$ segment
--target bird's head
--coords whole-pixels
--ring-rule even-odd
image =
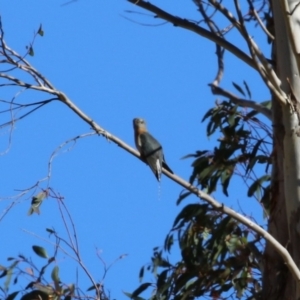
[[[146,123],[144,119],[140,118],[134,118],[133,121],[133,126],[135,130],[140,131],[146,131]]]

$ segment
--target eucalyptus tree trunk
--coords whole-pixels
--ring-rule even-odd
[[[272,5],[274,20],[275,32],[274,53],[273,58],[275,62],[275,66],[276,72],[281,81],[281,88],[287,96],[287,104],[280,104],[274,95],[272,108],[273,112],[274,145],[271,202],[271,211],[269,225],[269,231],[282,245],[287,247],[298,267],[300,267],[300,249],[299,245],[300,239],[299,233],[300,229],[299,219],[300,213],[300,147],[299,106],[300,92],[299,69],[299,60],[300,48],[298,45],[297,38],[300,42],[300,21],[300,5],[297,9],[298,1],[285,0],[272,0]],[[281,259],[273,247],[267,245],[264,257],[263,290],[263,299],[300,299],[300,295],[299,282],[295,282],[291,275],[287,270]]]

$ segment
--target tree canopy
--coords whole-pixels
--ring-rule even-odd
[[[253,299],[296,299],[300,296],[299,279],[298,215],[300,199],[299,128],[299,87],[298,5],[292,1],[235,1],[228,3],[212,0],[191,2],[192,6],[182,11],[141,0],[128,0],[129,9],[122,14],[122,26],[93,28],[93,20],[89,19],[85,25],[70,26],[72,22],[58,23],[65,13],[57,13],[58,25],[47,19],[50,35],[46,50],[41,47],[48,30],[43,23],[37,27],[32,39],[25,47],[20,35],[17,46],[11,46],[6,28],[4,11],[0,25],[0,53],[2,65],[0,73],[2,128],[4,139],[2,160],[9,162],[2,167],[9,183],[1,195],[3,210],[0,219],[7,236],[15,234],[14,229],[5,230],[14,219],[26,234],[26,245],[31,244],[30,253],[19,243],[10,245],[6,263],[1,263],[2,299],[63,299],[80,298],[113,299],[109,285],[109,276],[116,267],[127,281],[127,272],[121,271],[121,262],[130,259],[120,241],[128,241],[138,254],[147,255],[144,245],[155,242],[161,245],[154,248],[150,261],[139,269],[140,283],[123,292],[132,299],[194,299],[205,297],[216,299],[232,298]],[[142,112],[149,121],[149,130],[161,141],[173,174],[163,171],[171,180],[164,179],[158,186],[150,183],[153,176],[136,150],[131,147],[133,139],[132,120]],[[120,253],[110,250],[108,263],[97,244],[105,245],[106,241]],[[204,97],[199,87],[198,73],[211,94]],[[205,128],[203,135],[199,135],[199,126],[191,121],[203,121]],[[144,264],[135,256],[128,263],[127,270],[137,263]],[[148,41],[148,33],[152,43],[160,31],[160,44],[155,46]],[[174,162],[174,157],[183,163],[191,169],[181,169]],[[185,45],[180,46],[188,31],[194,34]],[[160,200],[151,211],[147,200]],[[62,5],[70,10],[76,5],[71,1]],[[198,40],[209,40],[195,51]],[[135,229],[142,234],[132,239],[131,231]],[[19,171],[11,162],[23,161]],[[120,39],[117,30],[125,34],[128,41]],[[100,13],[106,21],[114,22],[113,18]],[[204,135],[211,139],[212,143],[203,143]],[[100,265],[101,275],[95,266],[94,260]],[[13,150],[21,146],[17,155],[13,156]],[[95,245],[91,260],[91,240]],[[75,155],[79,147],[83,147],[81,154]],[[134,26],[136,37],[129,34]],[[170,210],[175,200],[178,208]],[[62,61],[52,60],[51,53]],[[149,179],[140,174],[148,171]],[[26,203],[28,219],[24,220]],[[171,31],[175,39],[167,39]],[[44,56],[34,63],[41,52]],[[85,287],[79,280],[83,275]],[[105,13],[110,9],[103,4]],[[110,44],[110,36],[115,43]]]

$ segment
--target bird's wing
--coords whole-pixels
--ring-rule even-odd
[[[162,162],[163,158],[162,147],[160,144],[150,133],[146,132],[145,132],[141,134],[140,133],[141,149],[142,154],[146,159],[149,155],[150,156],[155,153],[159,153],[158,154]]]
[[[162,148],[160,144],[150,133],[146,132],[140,134],[141,148],[141,153],[144,158],[145,159],[158,180],[160,181],[162,171],[163,155]]]
[[[160,181],[162,170],[162,163],[157,155],[154,154],[147,157],[146,160],[149,166],[153,172],[156,177],[158,181]]]

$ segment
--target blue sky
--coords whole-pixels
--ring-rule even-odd
[[[132,124],[133,117],[144,117],[147,121],[149,130],[163,145],[167,163],[176,174],[188,180],[192,171],[191,160],[180,160],[185,154],[214,147],[214,139],[206,139],[206,124],[201,122],[204,113],[213,106],[216,97],[211,94],[208,85],[214,78],[216,70],[215,47],[212,43],[192,33],[155,19],[148,13],[125,1],[79,1],[63,6],[64,1],[1,1],[0,7],[6,43],[22,54],[41,24],[45,33],[44,37],[37,37],[34,46],[35,55],[27,60],[101,126],[134,147]],[[175,203],[182,188],[164,176],[159,192],[158,184],[150,169],[143,163],[103,137],[93,136],[79,140],[70,151],[61,152],[54,160],[50,186],[62,195],[76,225],[82,257],[95,280],[102,280],[103,266],[96,254],[96,248],[102,251],[101,257],[108,265],[122,254],[129,255],[115,264],[106,276],[105,284],[114,299],[124,299],[123,291],[132,291],[139,285],[138,274],[141,266],[149,262],[153,247],[162,245],[175,217],[182,207],[177,207]],[[80,134],[90,132],[90,128],[62,104],[55,101],[16,124],[12,138],[12,146],[9,152],[1,157],[0,166],[3,173],[0,188],[0,198],[17,195],[19,190],[26,189],[47,175],[48,162],[52,152],[63,142]],[[53,253],[53,246],[27,232],[32,232],[44,238],[49,237],[44,228],[55,228],[62,236],[66,236],[56,203],[51,197],[42,204],[41,215],[26,216],[31,200],[28,193],[8,214],[0,223],[0,238],[5,246],[0,249],[0,265],[7,265],[6,258],[20,253],[33,258],[38,263],[45,263],[42,259],[35,256],[31,249],[33,244],[45,247],[49,253]],[[244,79],[249,84],[254,100],[264,101],[269,99],[268,91],[261,85],[258,74],[226,52],[225,74],[221,86],[237,93],[232,86],[232,81],[241,84]],[[214,196],[230,207],[241,209],[261,220],[262,213],[254,199],[247,198],[245,188],[239,184],[232,184],[229,190],[230,196],[226,197],[217,191]],[[174,14],[195,20],[200,18],[192,1],[155,1],[158,5]],[[61,271],[61,280],[67,283],[75,282],[76,264],[62,253],[57,263]],[[24,92],[16,99],[21,102],[31,102],[46,99],[47,95],[38,93]],[[6,149],[9,129],[1,130],[0,153]],[[80,272],[80,285],[84,289],[91,285],[86,277]],[[230,33],[233,42],[244,50],[245,46],[234,33]],[[265,41],[257,29],[251,28],[253,36],[259,42]],[[1,98],[8,99],[12,97],[12,90],[1,90]],[[9,199],[0,201],[0,210],[4,210],[11,203]],[[24,285],[20,281],[14,289],[20,289]],[[128,10],[147,14],[127,13]],[[199,201],[192,197],[186,201]]]

